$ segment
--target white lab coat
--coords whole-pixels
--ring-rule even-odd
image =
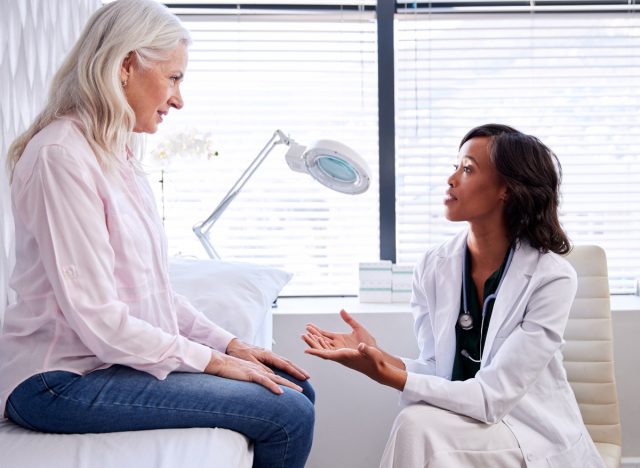
[[[412,303],[415,319],[415,330],[420,350],[419,359],[404,359],[408,372],[407,382],[401,396],[403,404],[423,402],[491,424],[502,420],[511,429],[521,448],[527,467],[588,468],[605,467],[583,423],[575,397],[568,383],[562,361],[563,335],[577,287],[576,273],[566,260],[553,253],[542,254],[524,242],[517,248],[494,305],[485,343],[480,370],[472,380],[451,381],[456,345],[455,325],[460,311],[462,272],[467,233],[462,232],[450,241],[427,252],[414,270]]]

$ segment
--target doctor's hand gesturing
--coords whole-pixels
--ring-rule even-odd
[[[344,333],[337,333],[323,330],[312,324],[308,324],[306,328],[308,332],[303,337],[306,343],[313,348],[312,344],[304,337],[308,337],[313,342],[319,344],[322,348],[329,349],[338,349],[343,348],[356,349],[360,343],[376,347],[377,345],[375,338],[369,332],[369,331],[358,322],[349,314],[345,310],[341,310],[340,313],[342,319],[351,327],[352,331],[350,334]]]
[[[305,353],[331,360],[358,371],[378,382],[403,391],[407,376],[404,363],[400,359],[385,352],[378,347],[375,339],[368,330],[364,327],[345,311],[341,309],[340,316],[352,329],[352,333],[337,333],[323,330],[312,324],[306,325],[307,332],[301,337],[309,347]]]

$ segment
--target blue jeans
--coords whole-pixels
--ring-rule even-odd
[[[7,414],[15,423],[32,430],[55,433],[97,433],[167,428],[212,427],[229,429],[242,433],[254,442],[254,467],[277,468],[303,468],[311,448],[314,422],[314,391],[309,383],[298,381],[287,374],[277,371],[281,375],[302,387],[304,394],[283,386],[284,394],[278,395],[255,383],[233,380],[205,374],[172,372],[165,380],[158,380],[149,374],[123,366],[115,365],[109,368],[92,372],[84,376],[64,371],[53,371],[35,375],[21,383],[12,393],[7,402]]]

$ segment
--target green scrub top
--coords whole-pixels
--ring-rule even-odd
[[[471,255],[467,246],[465,258],[465,275],[468,312],[472,315],[474,327],[469,330],[463,330],[456,321],[456,351],[451,380],[466,380],[474,377],[480,368],[480,363],[475,362],[461,354],[461,350],[466,350],[468,354],[476,360],[480,360],[480,340],[481,336],[480,327],[482,320],[482,304],[480,304],[475,284],[471,276]],[[487,298],[490,295],[495,293],[499,285],[500,279],[507,265],[510,249],[509,249],[500,267],[485,281],[483,298]],[[483,326],[482,339],[482,348],[483,350],[495,300],[492,300],[488,303]],[[464,313],[464,301],[461,294],[460,315]],[[465,290],[460,293],[465,295]]]

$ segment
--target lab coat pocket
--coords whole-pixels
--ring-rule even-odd
[[[595,467],[599,465],[594,464],[592,459],[589,441],[585,438],[584,434],[580,434],[578,441],[565,451],[551,456],[547,458],[547,463],[550,468],[586,468]]]

